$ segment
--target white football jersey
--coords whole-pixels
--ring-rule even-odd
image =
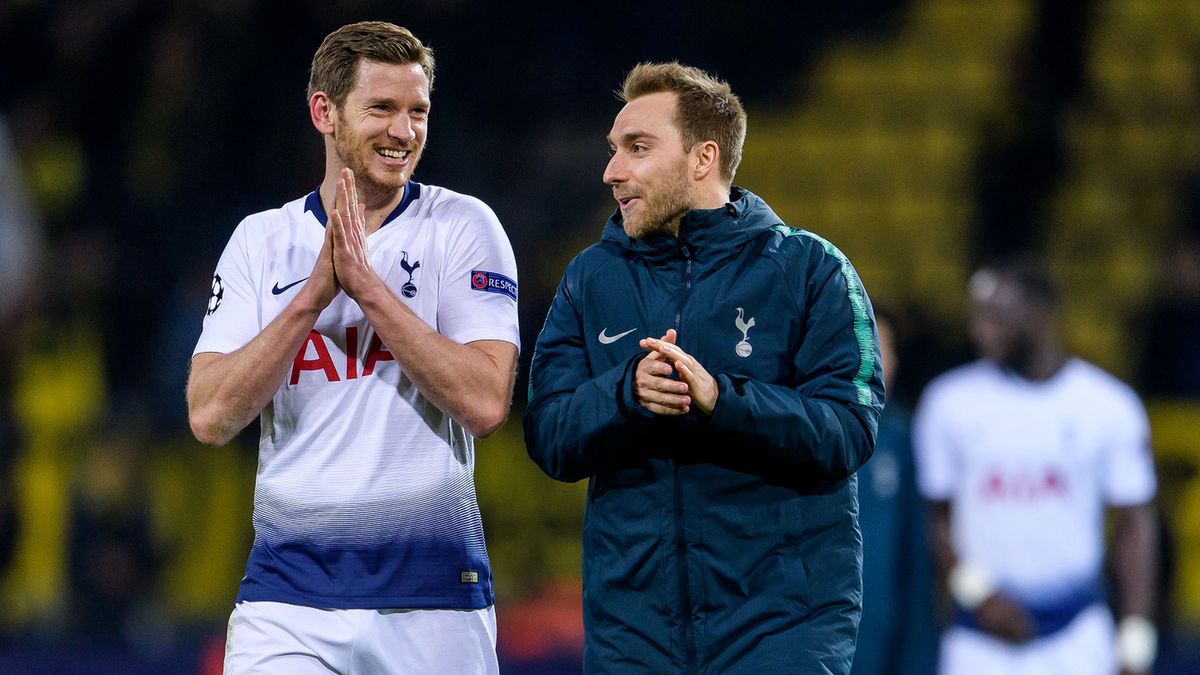
[[[1137,396],[1129,387],[1102,370],[1079,359],[1071,359],[1051,380],[1034,383],[984,360],[963,366],[934,379],[923,395],[914,420],[914,438],[920,490],[927,499],[953,502],[952,542],[958,557],[991,571],[1003,589],[1024,600],[1038,600],[1097,582],[1104,553],[1104,506],[1142,504],[1153,498],[1156,489],[1146,412]]]
[[[409,380],[354,301],[341,292],[318,319],[272,399],[261,413],[261,437],[253,519],[255,539],[237,600],[263,600],[329,608],[481,608],[494,604],[490,570],[473,482],[474,444],[470,434],[426,399]],[[408,182],[404,199],[367,241],[370,263],[396,296],[439,333],[455,341],[502,340],[518,346],[516,265],[509,241],[493,212],[481,201],[443,188]],[[204,329],[194,352],[233,352],[249,342],[290,303],[311,272],[324,238],[327,218],[316,191],[281,208],[249,216],[237,227],[217,266]]]

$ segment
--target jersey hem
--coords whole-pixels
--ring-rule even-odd
[[[264,601],[277,602],[323,609],[484,609],[495,604],[494,593],[478,594],[473,597],[405,596],[388,596],[342,597],[311,595],[301,595],[264,589],[260,592],[240,591],[234,603],[246,601],[251,602]]]

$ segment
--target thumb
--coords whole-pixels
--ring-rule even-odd
[[[677,338],[677,334],[676,330],[672,328],[673,329],[668,329],[664,335],[661,339],[662,341],[667,342],[671,344],[676,344]]]

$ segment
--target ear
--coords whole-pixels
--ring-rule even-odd
[[[719,165],[720,151],[717,143],[711,140],[699,142],[693,147],[690,160],[694,180],[704,180],[713,175],[719,176]]]
[[[336,121],[337,113],[335,105],[324,91],[316,91],[309,100],[310,115],[313,125],[322,135],[329,135],[333,133],[336,127]]]

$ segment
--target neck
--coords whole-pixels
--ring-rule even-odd
[[[728,202],[729,194],[729,187],[721,185],[710,185],[706,184],[702,187],[698,187],[694,193],[695,199],[686,211],[697,210],[707,210],[720,208]],[[687,211],[672,220],[664,224],[664,231],[675,237],[679,236],[682,220]]]
[[[713,209],[720,208],[729,201],[731,187],[718,182],[716,183],[707,183],[697,189],[696,195],[697,199],[694,208],[699,209]]]
[[[1047,346],[1043,348],[1032,350],[1015,362],[1010,364],[1014,371],[1026,379],[1034,381],[1044,381],[1049,379],[1059,372],[1067,360],[1067,355],[1062,349],[1056,346]]]
[[[356,183],[359,201],[365,211],[365,230],[368,235],[382,226],[384,220],[401,202],[407,190],[407,183],[399,189],[386,188],[358,179]],[[328,172],[319,190],[319,195],[323,206],[331,218],[336,201],[337,184],[341,170]]]

